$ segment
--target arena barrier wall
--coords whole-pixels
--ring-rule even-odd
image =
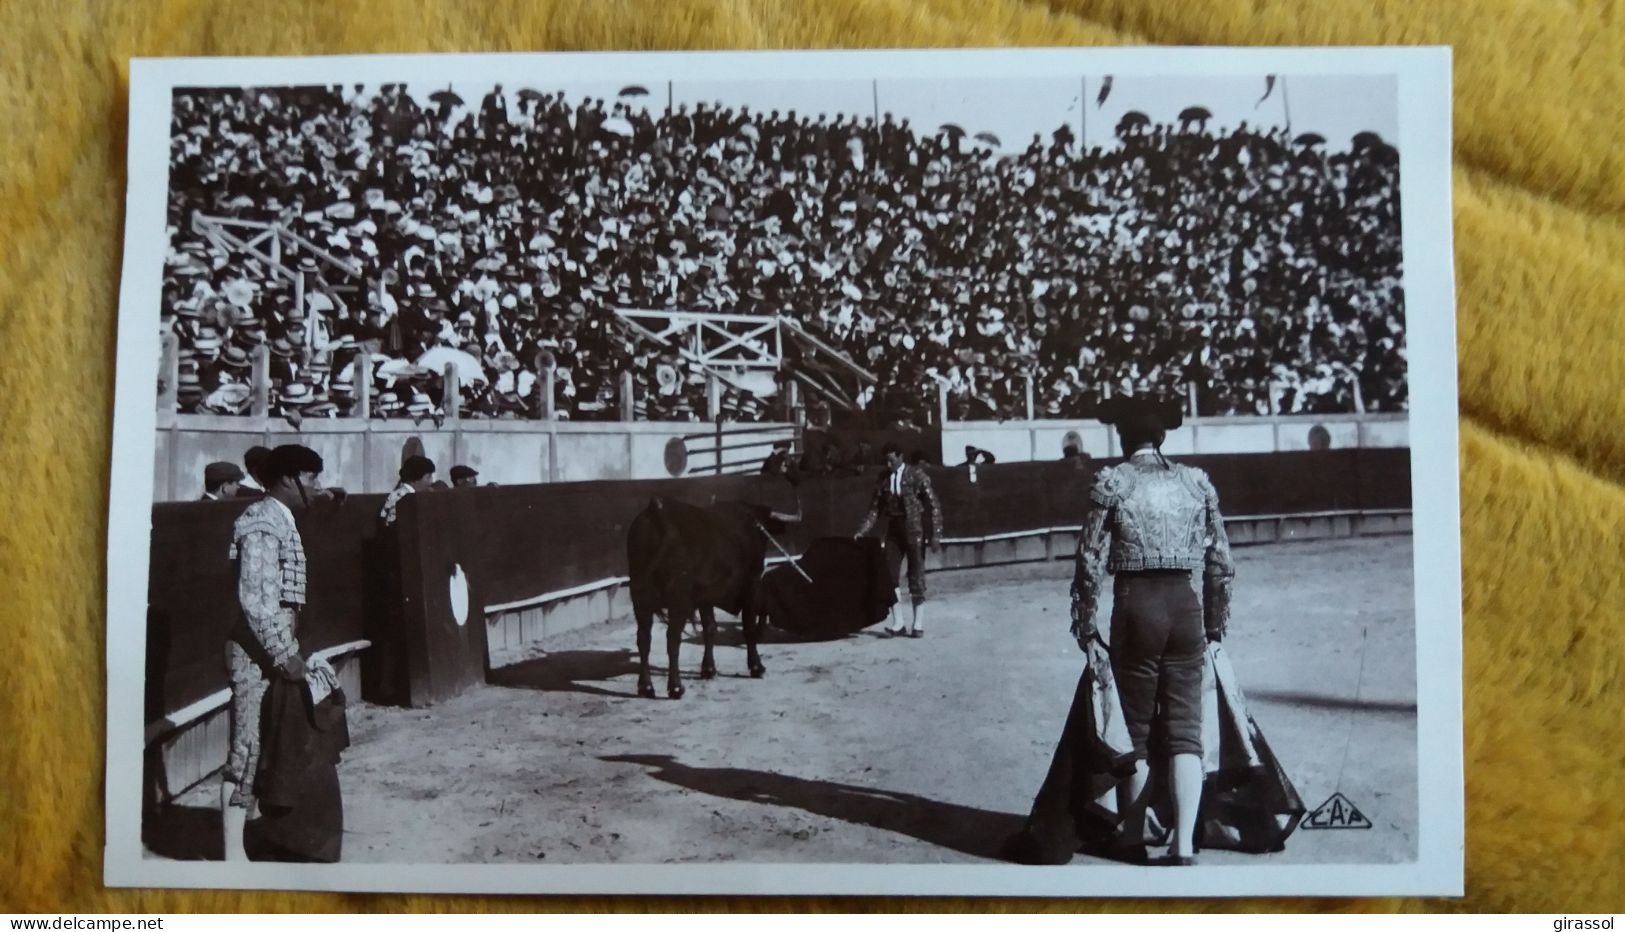
[[[586,625],[627,617],[625,532],[632,519],[657,495],[702,505],[733,498],[793,511],[796,496],[782,478],[727,477],[719,479],[605,484],[590,483],[447,493],[413,499],[417,520],[441,526],[463,522],[482,529],[475,535],[425,535],[419,540],[432,551],[413,562],[434,576],[419,580],[424,608],[447,586],[448,567],[456,566],[479,586],[488,627],[484,637],[493,667],[502,665],[530,645]],[[1236,544],[1409,531],[1409,450],[1372,448],[1255,455],[1187,456],[1180,460],[1207,469],[1218,488]],[[945,569],[1070,556],[1085,511],[1092,470],[1086,460],[966,468],[939,468],[931,471],[946,516],[944,550],[927,558],[931,569]],[[815,537],[851,535],[865,512],[875,484],[873,476],[809,479],[799,488],[805,523],[779,539],[788,552],[797,553]],[[407,618],[407,625],[446,630],[444,617]]]
[[[161,414],[156,434],[154,501],[188,501],[201,496],[203,467],[214,461],[240,462],[249,446],[299,442],[318,450],[327,465],[323,481],[356,492],[388,492],[408,444],[418,446],[445,471],[458,462],[480,470],[482,484],[519,485],[547,482],[669,478],[704,473],[708,458],[687,455],[682,437],[715,430],[704,423],[482,420],[426,421],[319,419],[302,422],[297,432],[285,419]],[[1404,414],[1197,418],[1170,435],[1164,449],[1171,455],[1286,452],[1311,449],[1322,443],[1329,449],[1408,447],[1408,420]],[[1035,420],[998,422],[951,422],[941,431],[910,433],[884,430],[834,431],[849,456],[856,438],[868,439],[877,452],[886,440],[896,440],[948,465],[960,463],[967,443],[992,452],[1004,463],[1059,459],[1068,435],[1076,433],[1084,451],[1097,458],[1116,454],[1109,429],[1094,421]],[[767,457],[774,441],[794,436],[794,424],[723,425],[763,429],[745,439],[731,439],[727,457],[735,462]]]
[[[399,536],[375,530],[381,495],[352,496],[340,511],[302,516],[300,523],[310,560],[310,601],[298,633],[306,650],[330,649],[341,662],[348,695],[419,705],[441,701],[481,681],[489,669],[560,633],[627,617],[625,534],[630,521],[657,495],[702,505],[734,498],[794,511],[798,493],[780,477],[725,476],[712,478],[559,483],[452,490],[406,497],[399,508]],[[149,775],[155,798],[168,798],[204,778],[225,760],[227,689],[224,643],[237,612],[234,578],[226,556],[232,522],[243,506],[235,503],[179,503],[154,506],[147,659]],[[1220,493],[1234,544],[1410,530],[1410,451],[1398,447],[1180,457],[1208,471]],[[938,570],[1071,556],[1095,463],[1071,460],[931,469],[946,520],[944,549],[928,556],[928,567]],[[876,478],[867,476],[807,479],[798,490],[805,523],[779,540],[793,554],[815,537],[851,535],[867,508]]]
[[[227,638],[240,617],[235,578],[228,556],[233,524],[249,501],[158,504],[153,507],[145,652],[145,710],[149,792],[157,798],[168,798],[207,776],[223,762],[227,747],[226,710],[229,698],[226,652]],[[378,543],[374,529],[384,496],[352,496],[341,509],[319,507],[299,520],[308,560],[307,593],[310,609],[302,614],[298,635],[302,648],[333,660],[348,697],[363,697],[359,652],[369,646],[367,618],[388,614],[391,599],[376,584],[389,576],[377,570],[390,556]]]
[[[809,466],[816,470],[823,465],[823,445],[828,440],[834,440],[841,455],[847,463],[853,462],[855,452],[860,444],[867,445],[869,453],[869,466],[882,462],[882,451],[888,443],[895,443],[908,455],[917,452],[924,454],[928,462],[940,465],[944,463],[944,456],[952,457],[957,451],[949,451],[943,447],[941,431],[934,428],[918,430],[907,430],[884,428],[856,428],[834,427],[826,429],[808,428],[804,434],[804,449],[807,453]]]
[[[1409,447],[1408,414],[1373,414],[1289,415],[1191,419],[1168,436],[1163,449],[1170,456],[1286,452],[1320,449],[1388,449]],[[966,444],[992,452],[1001,463],[1060,459],[1069,435],[1075,435],[1083,451],[1096,458],[1120,455],[1114,433],[1098,421],[1016,420],[1000,422],[982,421],[948,422],[940,435],[945,464],[961,463]]]
[[[405,448],[415,440],[445,475],[453,464],[466,464],[480,471],[480,482],[507,485],[599,480],[654,479],[688,475],[704,464],[684,454],[683,436],[713,431],[715,424],[681,422],[587,422],[498,420],[446,420],[438,427],[433,421],[317,419],[303,421],[297,431],[283,418],[160,414],[155,449],[154,502],[187,501],[201,497],[204,466],[217,460],[240,464],[248,447],[298,443],[312,447],[325,458],[324,482],[355,492],[385,493],[395,484]],[[793,424],[732,425],[764,429],[727,453],[734,459],[766,458],[774,441],[794,436]]]

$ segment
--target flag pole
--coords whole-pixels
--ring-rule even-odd
[[[1087,139],[1087,101],[1088,97],[1087,86],[1087,76],[1080,76],[1080,156],[1088,151]]]
[[[872,79],[872,91],[873,111],[874,121],[878,130],[880,123],[880,115],[878,107],[878,79]]]
[[[1284,74],[1279,77],[1282,92],[1283,106],[1283,112],[1288,135],[1290,136],[1291,130],[1290,110],[1289,105],[1286,76]]]

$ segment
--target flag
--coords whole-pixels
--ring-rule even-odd
[[[1255,104],[1255,109],[1265,101],[1272,93],[1276,83],[1277,75],[1266,75],[1266,88],[1264,93]]]
[[[1097,108],[1103,105],[1111,91],[1113,82],[1113,76],[1107,75],[1102,80],[1101,87],[1097,99]]]

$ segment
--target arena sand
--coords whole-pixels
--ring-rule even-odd
[[[766,644],[767,678],[748,679],[737,624],[721,624],[718,680],[699,681],[700,646],[692,636],[682,650],[688,695],[680,701],[638,699],[632,624],[628,621],[576,631],[494,674],[495,683],[427,711],[360,705],[351,712],[353,746],[340,766],[346,805],[345,861],[398,863],[799,862],[963,863],[992,858],[1002,840],[1020,825],[1051,758],[1082,658],[1067,632],[1069,561],[939,573],[930,577],[932,611],[925,639],[887,639],[867,632],[838,642]],[[1297,832],[1283,853],[1261,856],[1208,852],[1209,863],[1388,862],[1415,857],[1417,824],[1415,666],[1409,536],[1240,547],[1235,609],[1228,649],[1255,716],[1311,809],[1339,790],[1374,823],[1370,830]],[[215,789],[204,783],[180,804],[205,809]]]

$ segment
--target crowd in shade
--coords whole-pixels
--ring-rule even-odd
[[[639,87],[607,100],[495,86],[469,101],[447,90],[419,101],[401,85],[183,90],[174,95],[163,327],[178,336],[180,410],[232,414],[249,409],[252,358],[268,345],[273,411],[307,417],[344,416],[366,379],[375,416],[425,418],[446,412],[445,362],[458,363],[461,416],[538,417],[549,381],[558,418],[619,418],[623,373],[631,373],[637,418],[703,419],[707,373],[670,348],[636,338],[616,319],[615,307],[786,315],[882,379],[860,401],[901,421],[926,419],[946,385],[955,419],[1023,416],[1029,380],[1038,417],[1087,417],[1104,396],[1156,392],[1196,397],[1201,415],[1404,410],[1407,404],[1397,151],[1370,132],[1336,143],[1271,127],[1213,127],[1203,111],[1126,117],[1109,140],[1084,146],[1067,126],[1022,142],[874,115],[755,111],[745,106],[648,104]],[[227,219],[245,241],[264,223],[281,231],[255,247],[304,274],[306,288],[194,222],[194,214]],[[723,416],[744,421],[773,415],[772,402],[724,385]]]

